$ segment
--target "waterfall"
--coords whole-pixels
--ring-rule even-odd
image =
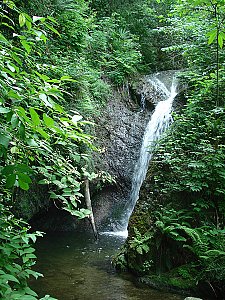
[[[154,142],[158,140],[161,135],[168,127],[172,123],[172,118],[171,114],[172,106],[173,101],[176,95],[176,88],[175,79],[174,77],[169,91],[164,83],[157,78],[153,79],[149,79],[154,88],[160,95],[165,100],[158,102],[158,103],[152,115],[150,120],[147,125],[144,135],[140,152],[140,155],[134,169],[133,175],[131,192],[128,205],[127,203],[125,210],[124,219],[122,222],[122,226],[124,230],[126,229],[128,224],[129,218],[139,197],[139,192],[142,184],[145,178],[150,160],[152,156],[152,152],[151,148],[154,146]]]

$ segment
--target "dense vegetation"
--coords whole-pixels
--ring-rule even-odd
[[[93,115],[99,114],[114,86],[122,85],[129,77],[142,73],[171,69],[185,69],[180,76],[180,80],[186,88],[180,96],[186,104],[182,111],[174,115],[175,122],[168,133],[157,146],[139,202],[130,224],[131,230],[124,252],[118,257],[117,262],[141,274],[159,274],[161,279],[169,272],[172,284],[185,281],[194,285],[200,282],[206,283],[210,288],[214,297],[222,298],[224,288],[222,283],[225,278],[224,196],[225,192],[224,153],[224,55],[223,44],[225,39],[224,22],[225,15],[224,0],[177,0],[105,1],[63,0],[21,1],[3,0],[0,6],[1,27],[0,40],[0,153],[1,157],[0,172],[0,226],[0,299],[38,299],[37,294],[28,287],[27,281],[30,276],[41,276],[30,268],[36,263],[32,244],[41,233],[30,232],[27,224],[13,216],[13,208],[21,195],[21,190],[27,193],[33,184],[45,185],[53,202],[81,219],[90,213],[82,202],[82,183],[85,177],[94,178],[101,175],[93,173],[91,152],[97,150],[91,137]],[[53,299],[48,295],[43,299]]]
[[[110,91],[110,85],[103,77],[117,84],[122,83],[126,76],[135,73],[141,59],[140,51],[133,35],[121,27],[119,21],[113,18],[96,19],[89,9],[86,1],[46,1],[42,7],[39,2],[32,1],[28,3],[4,0],[0,5],[1,22],[0,47],[0,82],[1,88],[0,115],[0,145],[1,165],[0,169],[1,187],[0,209],[1,213],[0,250],[0,299],[37,299],[37,294],[28,287],[27,281],[30,276],[37,277],[41,275],[31,270],[36,258],[32,244],[41,233],[30,232],[27,224],[13,216],[12,212],[33,184],[45,185],[49,193],[49,197],[61,208],[80,218],[88,216],[90,212],[82,203],[81,185],[85,178],[95,178],[100,175],[92,173],[91,152],[97,150],[93,143],[93,138],[89,133],[93,125],[91,121],[84,120],[81,114],[86,114],[87,119],[92,114],[96,114],[105,101]],[[43,299],[52,299],[48,295]]]
[[[224,141],[225,137],[224,126],[224,55],[223,44],[225,36],[224,31],[224,1],[175,1],[168,20],[168,24],[163,30],[172,30],[176,43],[164,49],[166,52],[175,51],[178,55],[183,55],[187,69],[180,74],[180,82],[187,85],[179,97],[187,102],[181,112],[174,115],[174,122],[170,129],[157,145],[137,207],[130,221],[130,237],[126,244],[124,252],[118,257],[117,264],[126,266],[136,272],[148,275],[150,280],[154,280],[167,285],[180,288],[195,289],[196,285],[204,290],[206,299],[224,299],[225,259],[225,233],[224,229],[225,215],[224,195],[225,191],[224,161],[225,157]]]

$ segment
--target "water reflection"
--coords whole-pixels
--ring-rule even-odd
[[[120,274],[116,273],[111,263],[111,258],[119,248],[124,241],[124,237],[118,236],[113,236],[101,235],[99,243],[95,242],[92,236],[69,233],[70,234],[60,233],[62,234],[47,235],[37,243],[37,249],[38,263],[35,269],[46,276],[32,283],[33,288],[42,296],[49,294],[61,300],[155,300],[179,300],[184,298],[179,296],[152,290],[148,288],[139,286],[131,276],[127,274]]]

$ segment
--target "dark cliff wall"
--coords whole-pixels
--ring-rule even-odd
[[[121,217],[124,212],[123,208],[129,199],[134,168],[135,164],[138,159],[142,140],[145,128],[151,113],[149,110],[141,111],[139,107],[134,107],[134,103],[130,97],[129,89],[126,89],[121,92],[115,92],[107,104],[97,122],[96,132],[98,144],[103,150],[101,154],[95,158],[96,162],[96,165],[113,175],[116,182],[106,186],[100,191],[93,195],[95,204],[94,209],[97,226],[110,229],[120,229],[120,223]]]

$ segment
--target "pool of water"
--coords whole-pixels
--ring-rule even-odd
[[[154,300],[180,300],[184,298],[179,296],[154,290],[139,284],[130,274],[120,274],[116,272],[111,263],[112,257],[123,243],[125,238],[121,236],[111,235],[100,235],[99,243],[96,243],[93,237],[85,234],[69,233],[61,233],[59,234],[48,234],[43,238],[38,241],[36,245],[38,260],[35,270],[44,274],[44,278],[40,278],[36,281],[32,282],[32,288],[41,296],[48,294],[60,300]]]

